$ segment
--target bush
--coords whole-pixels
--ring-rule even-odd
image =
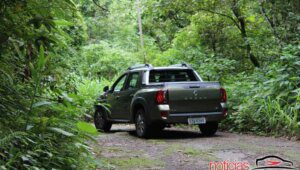
[[[266,68],[256,70],[250,75],[246,75],[244,72],[226,82],[229,95],[230,107],[233,113],[229,116],[229,120],[225,121],[223,125],[232,130],[244,132],[249,131],[260,134],[269,134],[293,136],[300,136],[299,130],[300,120],[299,112],[300,106],[300,77],[299,79],[300,72],[299,68],[300,62],[297,52],[300,47],[298,46],[288,46],[283,52],[281,57]]]

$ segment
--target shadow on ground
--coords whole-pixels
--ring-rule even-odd
[[[149,138],[150,139],[185,139],[202,138],[206,138],[208,137],[203,135],[199,132],[186,130],[184,130],[167,129],[159,132],[155,132],[155,133],[150,135]],[[115,129],[113,130],[112,130],[108,133],[119,133],[126,132],[130,135],[136,137],[137,137],[134,129]],[[223,136],[217,134],[215,135],[208,138],[216,138],[221,137]]]

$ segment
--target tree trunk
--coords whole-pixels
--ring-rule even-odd
[[[142,16],[141,12],[142,14],[141,8],[141,4],[140,0],[136,0],[137,6],[138,22],[139,33],[140,39],[140,43],[141,49],[143,56],[144,60],[144,64],[146,64],[146,54],[144,48],[144,40],[142,26],[142,21],[141,14]]]
[[[275,21],[271,19],[268,15],[265,9],[264,5],[265,1],[264,0],[260,0],[260,7],[261,13],[264,17],[265,19],[268,23],[272,31],[274,36],[275,36],[278,43],[280,47],[281,50],[283,47],[281,39],[278,33],[277,32],[276,27],[274,22]]]
[[[260,67],[258,60],[254,54],[252,54],[252,51],[251,46],[248,41],[248,38],[246,30],[246,25],[245,18],[241,15],[240,8],[239,8],[237,3],[236,0],[234,0],[234,2],[231,9],[233,13],[237,19],[239,24],[239,28],[245,45],[246,47],[247,56],[255,67]]]

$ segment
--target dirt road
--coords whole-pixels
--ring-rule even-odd
[[[245,135],[221,132],[217,132],[216,136],[212,137],[205,137],[200,134],[197,129],[175,128],[168,128],[161,133],[155,136],[151,139],[140,139],[135,136],[134,130],[134,126],[130,125],[113,125],[111,133],[103,134],[96,138],[98,143],[91,146],[97,157],[106,165],[103,169],[167,169],[171,170],[194,169],[209,169],[210,162],[219,163],[224,161],[234,163],[235,166],[239,166],[243,163],[247,163],[250,168],[256,168],[255,163],[256,159],[269,155],[275,155],[287,160],[292,161],[295,168],[300,169],[300,141],[290,141],[284,138],[262,137],[251,135]],[[211,164],[211,168],[214,169],[214,165],[221,169],[221,165],[215,164]]]

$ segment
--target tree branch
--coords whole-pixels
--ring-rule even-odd
[[[270,26],[272,31],[278,42],[280,46],[281,47],[282,47],[282,43],[280,38],[277,32],[275,27],[276,27],[274,23],[268,16],[265,10],[264,5],[264,0],[260,0],[260,8],[261,12],[265,19],[268,23]]]
[[[231,20],[238,29],[241,30],[240,26],[236,20],[232,17],[228,15],[214,11],[207,9],[201,8],[197,10],[199,10],[204,11],[215,14],[225,17]]]
[[[109,12],[108,9],[105,8],[97,3],[96,0],[93,0],[93,3],[102,10],[106,12]]]

